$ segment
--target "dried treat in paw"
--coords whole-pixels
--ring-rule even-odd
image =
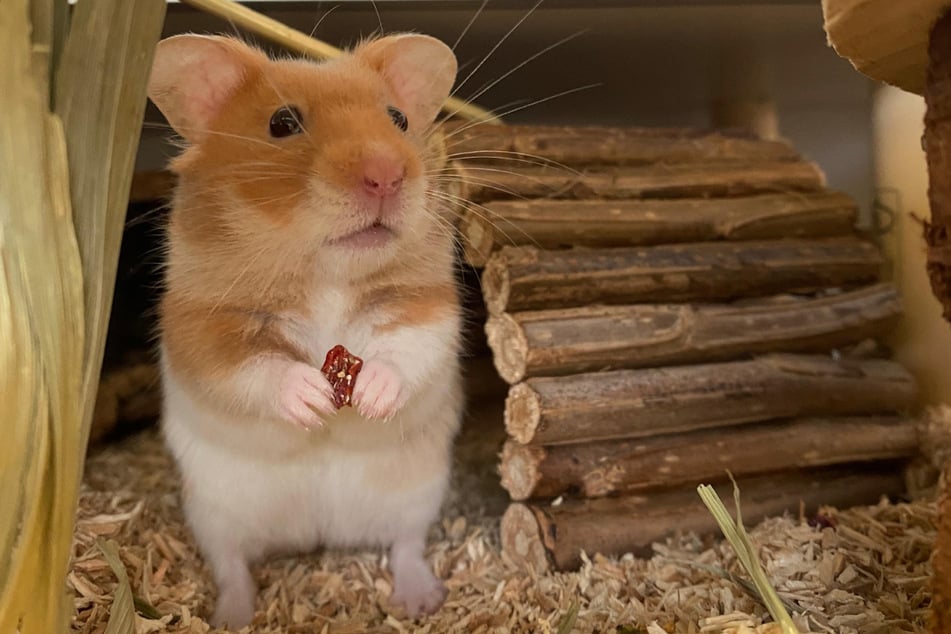
[[[343,345],[337,345],[328,352],[322,366],[321,371],[330,383],[333,389],[333,402],[338,409],[351,404],[354,385],[358,375],[363,365],[363,359],[351,354]]]

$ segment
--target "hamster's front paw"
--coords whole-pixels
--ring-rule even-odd
[[[403,389],[403,382],[398,370],[387,363],[376,359],[367,361],[357,379],[354,387],[353,402],[359,413],[368,418],[381,419],[386,420],[393,416],[404,404]]]
[[[327,380],[318,369],[302,363],[291,363],[281,377],[278,396],[278,411],[282,418],[305,429],[311,429],[322,426],[324,420],[336,411],[333,401],[332,388]]]

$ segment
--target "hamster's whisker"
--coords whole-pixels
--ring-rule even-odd
[[[208,315],[210,317],[214,315],[240,280],[248,271],[267,251],[267,245],[257,251],[252,257],[248,259],[245,265],[234,278],[231,283],[211,308]]]
[[[293,172],[265,172],[263,167],[250,167],[245,170],[240,169],[232,170],[223,170],[220,172],[221,176],[241,177],[241,184],[267,180],[284,181],[293,178],[297,178],[301,174]]]
[[[246,201],[248,204],[260,206],[273,205],[273,204],[293,200],[306,195],[304,191],[296,191],[289,194],[267,198],[247,198]]]
[[[202,133],[252,142],[264,145],[273,148],[279,148],[278,145],[259,139],[252,137],[211,130],[180,126],[183,131],[197,131]],[[143,123],[143,127],[153,129],[174,130],[170,125],[151,122]],[[185,144],[189,145],[186,139]]]
[[[450,153],[447,153],[447,160],[465,164],[466,161],[485,159],[507,162],[526,163],[546,167],[551,166],[580,175],[581,173],[564,163],[539,155],[521,152],[501,150],[475,150]]]
[[[495,115],[500,118],[559,98],[593,88],[601,86],[601,82],[597,82],[561,91],[529,102],[523,105],[517,106],[502,112],[495,111]],[[477,125],[484,125],[484,121],[478,120],[462,126],[451,133],[447,135],[447,139],[468,130]]]
[[[489,51],[467,76],[455,87],[449,96],[455,96],[458,92],[471,78],[492,56],[498,49],[535,11],[545,0],[537,0],[537,2],[527,11],[525,15],[516,22],[509,30]]]
[[[472,205],[463,199],[453,200],[445,192],[431,191],[427,193],[436,199],[440,199],[447,203],[448,207],[447,211],[457,216],[461,215],[451,207],[458,206],[463,207],[467,212],[471,213],[487,223],[500,232],[511,245],[516,243],[507,232],[495,222],[475,209]],[[453,241],[462,248],[464,237]]]
[[[486,206],[471,201],[462,197],[443,191],[434,191],[429,192],[449,202],[451,206],[450,211],[459,215],[455,211],[455,207],[462,207],[468,212],[476,216],[500,232],[507,241],[511,244],[517,244],[508,233],[496,220],[497,219],[517,229],[519,233],[531,243],[537,246],[537,242],[529,234]]]
[[[310,37],[313,38],[319,27],[326,18],[338,8],[341,6],[338,4],[332,7],[324,12],[322,16],[319,18],[309,34]]]
[[[482,172],[502,174],[523,178],[527,178],[525,174],[516,171],[505,169],[501,167],[467,166],[465,168],[467,173],[476,172]],[[458,175],[451,171],[448,171],[441,174],[434,173],[429,175],[438,178],[449,177],[453,177],[465,179],[467,175]],[[528,177],[530,179],[539,182],[537,178]]]
[[[127,229],[151,222],[154,217],[170,211],[170,203],[165,202],[160,205],[150,209],[142,213],[137,215],[133,218],[128,219],[124,225],[124,228]]]
[[[443,176],[430,177],[430,181],[442,183],[470,183],[482,187],[503,193],[512,197],[524,200],[525,196],[496,182],[485,179],[476,178],[469,175],[465,177],[461,176],[443,175]]]
[[[370,0],[370,1],[378,22],[378,30],[381,37],[383,36],[385,32],[382,21],[381,16],[377,4],[375,0]],[[371,33],[368,39],[371,39],[375,36]]]
[[[424,212],[430,220],[433,220],[437,227],[444,235],[450,239],[454,246],[462,248],[462,244],[454,225],[451,221],[438,212],[435,212],[424,205]],[[416,255],[425,255],[427,252],[421,249]],[[438,198],[433,201],[438,203]]]
[[[466,25],[453,44],[451,48],[455,53],[456,48],[483,12],[489,1],[490,0],[483,0],[482,3]]]
[[[472,103],[494,87],[528,64],[554,49],[573,40],[587,32],[587,30],[580,30],[551,44],[530,56],[497,78],[478,90],[473,94],[465,98],[465,103]],[[447,116],[452,116],[460,111],[458,109]]]
[[[437,195],[444,193],[440,190],[434,189],[426,189],[425,195],[434,194],[438,194],[429,199],[438,208],[433,210],[427,205],[423,204],[423,211],[428,215],[449,229],[450,233],[455,233],[455,226],[449,217],[457,215],[453,208],[457,203],[446,197]]]

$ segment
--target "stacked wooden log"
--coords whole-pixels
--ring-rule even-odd
[[[725,134],[682,131],[508,126],[455,135],[453,152],[462,157],[472,203],[460,222],[468,263],[481,269],[487,319],[485,329],[497,372],[509,385],[504,419],[508,438],[501,453],[500,477],[513,502],[502,519],[502,545],[512,558],[540,567],[572,568],[580,564],[582,551],[613,555],[640,550],[680,529],[715,531],[715,524],[694,490],[699,483],[728,484],[728,470],[738,478],[747,521],[778,513],[870,502],[903,492],[901,463],[919,452],[916,424],[908,415],[916,403],[916,388],[911,376],[875,343],[901,313],[896,290],[882,279],[882,258],[876,246],[855,232],[857,206],[848,196],[826,189],[822,173],[787,144]]]

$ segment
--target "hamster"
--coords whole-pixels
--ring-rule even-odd
[[[233,38],[187,34],[162,40],[156,51],[147,94],[186,143],[170,167],[178,175],[167,232],[166,284],[159,311],[159,348],[163,386],[162,430],[182,477],[184,514],[201,552],[212,569],[218,591],[213,624],[238,629],[252,621],[257,590],[248,565],[272,553],[305,552],[319,547],[387,547],[395,588],[391,600],[415,617],[439,609],[447,592],[424,559],[425,537],[440,508],[449,479],[452,442],[460,425],[462,402],[459,361],[461,322],[451,229],[433,186],[435,171],[427,138],[456,78],[457,62],[450,48],[435,38],[405,33],[366,41],[333,61],[278,60]],[[365,361],[354,387],[352,407],[335,410],[329,383],[319,371],[327,351],[339,343]]]

